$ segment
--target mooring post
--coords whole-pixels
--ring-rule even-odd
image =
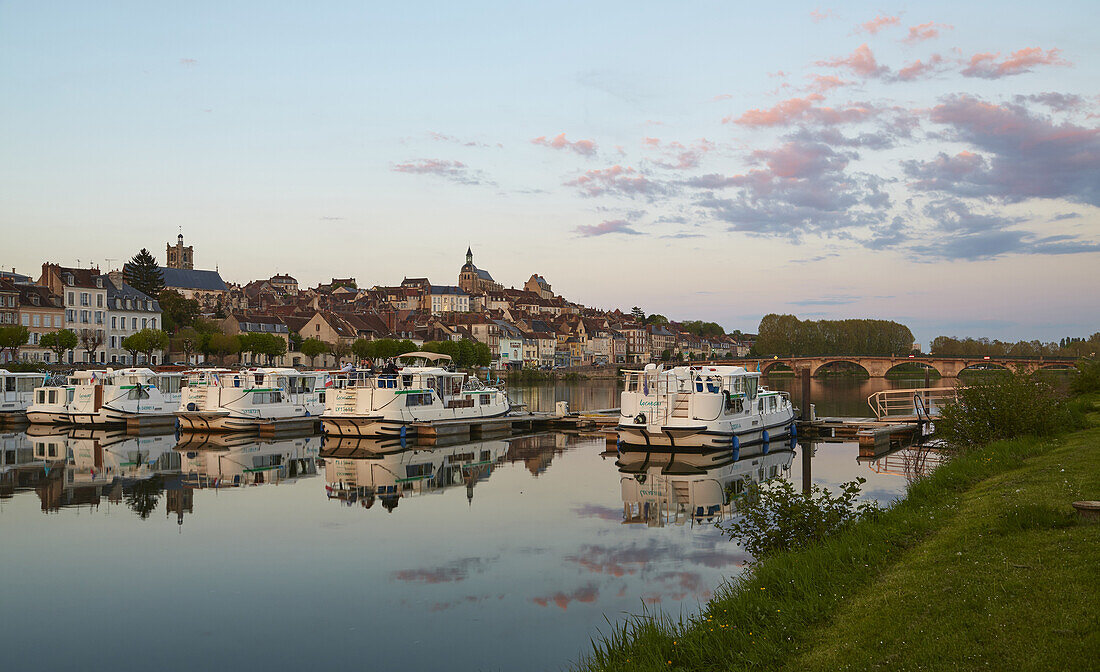
[[[801,370],[802,381],[801,390],[801,417],[802,421],[807,422],[811,420],[811,389],[810,385],[811,381],[809,366]]]

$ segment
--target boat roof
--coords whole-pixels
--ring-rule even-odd
[[[398,355],[397,358],[422,358],[426,360],[434,362],[440,360],[452,361],[452,357],[445,354],[420,351]]]
[[[740,375],[751,375],[758,376],[760,372],[748,371],[743,367],[730,365],[701,365],[679,366],[668,368],[663,368],[650,364],[643,370],[623,370],[623,373],[653,373],[686,377],[692,374],[721,376]]]
[[[5,369],[0,369],[0,376],[38,376],[40,377],[49,375],[45,372],[41,372],[37,371],[33,372],[12,372]]]

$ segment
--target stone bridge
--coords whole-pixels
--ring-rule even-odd
[[[864,369],[872,377],[884,377],[892,368],[906,364],[918,364],[935,370],[943,377],[957,377],[961,371],[972,368],[1001,368],[1017,372],[1029,373],[1043,369],[1062,369],[1071,367],[1076,363],[1076,358],[1030,358],[990,356],[986,357],[896,356],[815,356],[809,357],[747,358],[721,361],[725,363],[743,366],[749,370],[756,370],[766,373],[777,364],[783,364],[796,371],[809,368],[812,376],[816,376],[822,368],[838,363],[854,364]]]

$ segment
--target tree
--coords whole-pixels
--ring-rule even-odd
[[[666,325],[670,322],[665,316],[658,314],[654,314],[646,317],[645,322],[646,325]]]
[[[352,353],[351,347],[342,341],[338,341],[330,345],[330,351],[334,356],[338,368],[342,361]]]
[[[56,363],[61,363],[65,352],[76,348],[78,344],[77,336],[71,330],[59,330],[54,332],[50,332],[43,335],[40,340],[40,345],[56,354]]]
[[[174,347],[185,355],[185,359],[190,365],[192,353],[201,348],[204,336],[194,327],[189,326],[183,328],[178,331],[173,339]]]
[[[142,352],[146,357],[146,363],[150,365],[153,361],[153,352],[158,350],[163,351],[167,350],[169,343],[169,338],[166,332],[158,329],[144,329],[137,333],[139,336],[143,335],[142,347]]]
[[[227,355],[235,354],[241,351],[241,339],[233,335],[229,335],[219,332],[215,332],[209,336],[204,345],[204,355],[217,357],[219,364],[224,364],[224,360]]]
[[[143,344],[138,332],[122,339],[120,346],[130,354],[131,361],[135,366],[138,362],[138,355],[142,350]]]
[[[10,351],[10,360],[14,361],[17,357],[18,349],[29,341],[29,331],[25,326],[15,325],[16,326],[0,327],[0,360],[4,360],[3,356],[6,351]]]
[[[178,291],[165,289],[161,291],[158,298],[162,312],[163,323],[166,329],[173,332],[185,326],[193,325],[199,314],[201,308],[196,300],[184,298]]]
[[[79,338],[80,346],[87,354],[87,360],[91,362],[95,362],[95,351],[103,345],[105,339],[103,330],[86,329],[82,329]]]
[[[641,324],[645,324],[646,316],[644,312],[640,307],[634,306],[631,310],[631,314],[634,319]]]
[[[318,339],[314,338],[310,338],[303,340],[297,349],[310,359],[310,367],[313,368],[316,356],[329,351],[329,345]]]
[[[298,332],[294,331],[289,333],[289,349],[292,351],[302,352],[303,337]]]
[[[351,352],[360,360],[366,359],[370,357],[371,346],[370,345],[371,341],[364,338],[358,338],[351,346]]]
[[[265,356],[268,366],[272,365],[275,358],[287,352],[287,341],[277,335],[268,333],[257,332],[249,334],[250,351]]]
[[[151,297],[156,299],[165,287],[162,273],[155,259],[147,249],[143,248],[124,267],[123,275],[125,282],[134,288]]]

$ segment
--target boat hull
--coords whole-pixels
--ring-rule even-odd
[[[353,437],[398,438],[416,436],[419,427],[432,427],[436,425],[458,424],[465,420],[473,424],[481,421],[505,418],[508,410],[496,414],[472,416],[465,418],[450,418],[439,420],[407,421],[376,416],[326,415],[321,417],[322,426],[325,433],[332,436]]]
[[[706,451],[710,450],[727,449],[736,446],[743,447],[785,440],[793,435],[793,415],[762,426],[733,429],[728,423],[711,426],[701,425],[678,426],[674,425],[659,426],[628,423],[619,423],[617,430],[619,443],[627,446],[673,448],[680,450]]]
[[[58,411],[27,411],[27,419],[34,424],[69,424],[67,413]]]

